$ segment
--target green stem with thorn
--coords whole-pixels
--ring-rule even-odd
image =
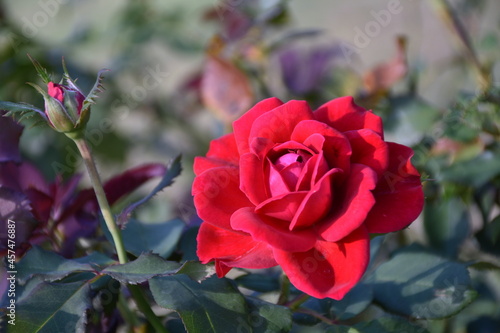
[[[82,157],[92,183],[101,212],[107,227],[112,237],[120,264],[128,263],[128,259],[124,245],[121,231],[116,223],[102,185],[101,180],[88,144],[80,132],[75,135],[68,135],[75,143]],[[133,285],[127,285],[140,311],[145,315],[149,322],[154,328],[156,332],[165,333],[169,332],[163,325],[159,319],[152,310],[139,286]]]

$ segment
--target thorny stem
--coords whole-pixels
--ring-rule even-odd
[[[474,49],[470,38],[466,30],[446,0],[431,0],[431,3],[436,12],[451,31],[458,41],[465,54],[465,55],[472,65],[475,71],[482,90],[485,91],[491,86],[491,78],[486,69],[482,66]]]
[[[300,305],[307,301],[310,297],[308,294],[303,293],[295,298],[289,302],[284,305],[288,307],[292,310],[295,310],[299,308]]]
[[[284,305],[287,301],[290,294],[290,282],[288,278],[284,273],[281,278],[281,290],[277,304],[282,305]]]
[[[132,311],[127,303],[125,298],[124,297],[122,293],[118,298],[117,307],[125,321],[130,327],[136,327],[140,326],[140,323],[136,316],[132,313]]]
[[[155,332],[164,333],[168,333],[168,331],[163,325],[160,320],[152,310],[143,293],[139,286],[135,285],[128,285],[127,287],[135,301],[138,308],[146,317],[155,330]]]
[[[324,322],[330,325],[336,325],[338,324],[336,321],[326,317],[323,315],[309,309],[301,308],[294,311],[296,311],[297,312],[307,314],[319,319]]]
[[[128,262],[128,260],[122,237],[121,232],[116,223],[109,204],[98,172],[92,155],[89,147],[84,137],[80,136],[78,137],[72,138],[77,146],[83,159],[94,189],[99,206],[107,227],[112,237],[116,249],[120,264],[124,264]],[[146,317],[152,326],[155,328],[156,332],[169,333],[151,309],[140,287],[135,285],[127,285],[139,309]]]
[[[103,217],[107,227],[112,237],[116,249],[120,264],[125,264],[128,260],[120,230],[115,222],[105,193],[103,188],[102,183],[90,150],[85,138],[82,138],[75,140],[77,146],[83,159],[90,178]]]

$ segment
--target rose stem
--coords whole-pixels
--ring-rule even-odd
[[[482,90],[485,91],[491,86],[491,78],[486,69],[482,66],[474,49],[470,38],[466,30],[446,0],[431,0],[434,9],[438,15],[456,38],[462,49],[467,59],[469,60],[476,72],[477,77]]]
[[[307,294],[303,293],[295,298],[289,302],[284,305],[288,307],[292,310],[295,310],[302,304],[309,299],[310,296]]]
[[[308,314],[330,325],[338,325],[338,322],[334,320],[330,319],[326,317],[321,314],[309,309],[303,308],[299,309],[297,309],[296,312],[301,313]]]
[[[84,137],[80,137],[73,139],[79,150],[82,157],[92,183],[100,209],[107,227],[109,230],[113,239],[119,260],[120,264],[124,264],[128,262],[126,251],[123,243],[123,239],[120,230],[116,224],[103,188],[102,183],[89,147]],[[151,309],[141,289],[135,285],[129,285],[127,286],[136,302],[137,305],[141,312],[146,316],[150,323],[155,329],[158,332],[169,333]]]
[[[277,304],[282,305],[284,305],[288,300],[290,293],[290,282],[288,278],[284,273],[281,277],[281,291],[278,300]]]

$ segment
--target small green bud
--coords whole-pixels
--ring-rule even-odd
[[[51,127],[60,132],[69,132],[75,129],[75,120],[71,118],[63,105],[58,100],[50,96],[45,98],[45,112],[49,120]]]

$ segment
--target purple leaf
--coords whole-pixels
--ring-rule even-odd
[[[15,190],[3,187],[0,187],[0,221],[2,221],[0,224],[0,256],[4,256],[7,252],[8,247],[8,236],[7,229],[8,221],[10,220],[15,229],[15,248],[18,255],[26,250],[29,246],[29,240],[33,232],[37,226],[37,223],[32,214],[28,199],[25,195]]]
[[[296,47],[292,47],[282,50],[278,55],[281,67],[283,79],[285,84],[292,93],[298,95],[304,95],[317,89],[320,85],[322,81],[326,76],[333,60],[339,53],[339,48],[335,46],[331,47],[316,47],[311,50],[305,51]]]
[[[166,168],[163,164],[157,163],[150,163],[128,170],[123,173],[108,180],[104,185],[104,190],[110,205],[112,205],[121,198],[131,193],[150,179],[164,175]],[[73,202],[73,205],[64,212],[63,218],[76,212],[85,206],[87,211],[96,212],[99,210],[93,189],[86,189],[81,191]]]
[[[98,220],[96,215],[82,210],[74,215],[69,216],[65,219],[59,222],[57,228],[60,233],[64,235],[64,240],[59,251],[62,256],[69,258],[73,257],[75,248],[76,241],[80,238],[91,237],[94,233],[98,225]]]
[[[4,112],[0,110],[0,162],[6,162],[11,161],[19,163],[21,160],[21,158],[18,145],[21,134],[23,130],[23,127],[9,117],[4,116]]]
[[[163,177],[159,184],[154,188],[152,192],[145,197],[138,201],[131,204],[127,207],[118,215],[117,220],[118,225],[123,228],[123,227],[128,220],[132,212],[138,207],[148,201],[153,197],[160,191],[172,184],[174,179],[179,175],[182,170],[180,161],[181,157],[180,155],[175,159],[174,159],[169,168],[165,170]]]

